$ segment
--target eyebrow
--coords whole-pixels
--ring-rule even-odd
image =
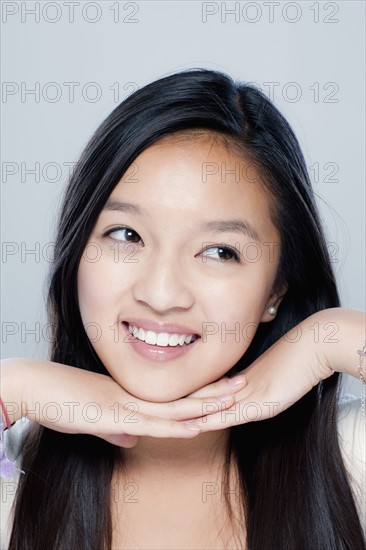
[[[197,229],[201,231],[214,232],[221,232],[240,233],[250,237],[253,241],[261,242],[258,234],[254,227],[246,220],[233,219],[235,220],[222,220],[205,222],[197,226]]]
[[[122,202],[111,199],[108,199],[103,209],[103,210],[116,211],[125,212],[147,217],[148,215],[147,211],[140,207],[131,203]]]
[[[199,224],[195,224],[194,228],[198,231],[216,233],[222,232],[229,233],[239,233],[249,237],[255,241],[260,242],[259,236],[256,230],[247,220],[239,219],[234,219],[230,220],[219,220],[204,222]],[[104,210],[125,212],[134,214],[143,217],[149,217],[148,212],[144,209],[134,204],[108,199],[103,209]]]

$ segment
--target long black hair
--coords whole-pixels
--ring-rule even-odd
[[[290,126],[276,108],[260,90],[216,71],[201,69],[193,69],[166,76],[136,91],[114,109],[96,131],[85,148],[70,178],[60,213],[53,266],[50,273],[48,303],[50,325],[54,328],[50,360],[109,375],[92,347],[83,327],[78,305],[76,276],[80,260],[90,234],[107,199],[130,165],[143,150],[167,135],[201,131],[218,135],[238,149],[255,164],[273,201],[272,216],[281,236],[281,254],[277,283],[286,283],[287,290],[275,320],[260,325],[248,350],[228,374],[245,368],[291,328],[316,311],[340,305],[335,279],[304,159],[297,140]],[[232,460],[238,467],[243,518],[235,528],[246,533],[246,543],[249,550],[284,549],[363,549],[365,545],[356,506],[340,451],[336,430],[340,375],[336,373],[320,383],[290,408],[273,418],[230,428],[225,467],[227,480]],[[111,481],[114,468],[123,455],[117,447],[94,436],[65,434],[34,424],[23,446],[21,468],[26,474],[20,477],[9,550],[71,550],[98,550],[111,548],[112,538],[111,503]]]

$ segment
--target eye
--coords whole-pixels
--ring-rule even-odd
[[[126,242],[137,243],[141,241],[142,242],[141,238],[140,238],[139,234],[132,229],[127,227],[120,227],[109,230],[104,236],[110,236],[115,235],[111,238],[118,240]],[[115,236],[119,234],[119,237]]]
[[[216,246],[205,249],[202,253],[202,255],[211,257],[211,258],[220,260],[221,262],[232,261],[236,261],[240,263],[240,259],[238,254],[235,249],[225,246]]]

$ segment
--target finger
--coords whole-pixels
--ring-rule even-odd
[[[264,420],[274,416],[280,412],[282,404],[278,402],[254,401],[250,397],[243,400],[239,400],[232,406],[210,415],[205,416],[199,419],[194,419],[190,422],[192,426],[199,428],[201,432],[225,429],[237,425]],[[288,403],[289,407],[292,403]]]
[[[127,434],[108,434],[110,435],[99,436],[97,436],[101,438],[112,444],[120,447],[129,448],[133,447],[137,444],[138,440],[138,436]]]
[[[82,413],[83,407],[76,407],[72,422],[68,416],[69,411],[62,410],[63,414],[55,421],[51,422],[42,418],[36,419],[40,424],[53,430],[65,433],[82,433],[97,436],[113,444],[123,446],[133,446],[138,436],[146,436],[167,438],[171,437],[190,438],[199,434],[199,429],[194,430],[189,426],[185,426],[183,421],[179,422],[169,418],[165,419],[157,416],[142,414],[136,402],[121,403],[115,402],[112,407],[100,406],[100,416],[96,419],[89,419]],[[225,407],[226,403],[221,403],[221,407]],[[200,413],[198,416],[202,416],[202,409]]]
[[[241,373],[231,378],[225,377],[194,392],[187,397],[201,398],[208,397],[217,396],[230,392],[234,393],[245,386],[248,383],[244,374]]]
[[[151,416],[179,421],[187,419],[198,418],[215,411],[221,410],[222,407],[230,407],[235,401],[235,395],[222,395],[219,397],[210,396],[205,399],[191,398],[186,397],[178,400],[165,403],[159,403],[143,402],[140,410],[142,413]]]
[[[122,434],[127,434],[131,436],[146,436],[164,438],[176,437],[181,438],[191,438],[198,434],[200,430],[189,425],[185,425],[184,421],[180,422],[173,420],[160,418],[160,417],[145,415],[135,411],[127,414],[125,409],[124,413],[118,421],[111,419],[110,425],[104,429],[108,430],[108,437],[113,436],[119,436]],[[103,431],[103,426],[99,426],[98,433],[99,437],[105,438]]]
[[[190,424],[194,427],[199,428],[201,432],[215,431],[228,428],[238,424],[244,424],[246,420],[239,420],[237,411],[233,408],[232,408],[209,415],[203,417],[199,419],[190,420]]]

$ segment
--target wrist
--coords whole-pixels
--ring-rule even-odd
[[[323,363],[327,364],[329,368],[339,373],[346,374],[359,379],[362,381],[362,374],[365,375],[365,366],[362,370],[362,358],[365,364],[365,359],[362,355],[362,351],[365,344],[366,332],[366,320],[364,312],[356,310],[344,308],[330,308],[316,313],[320,324],[333,327],[333,333],[331,338],[327,337],[323,337],[319,342],[318,353],[321,358]]]
[[[6,415],[2,409],[1,412],[1,418],[4,430],[7,426],[7,423],[13,424],[23,416],[26,405],[25,405],[23,393],[24,381],[24,376],[22,363],[22,359],[15,359],[5,359],[0,361],[1,377],[1,390],[0,395],[4,406],[6,410]]]

